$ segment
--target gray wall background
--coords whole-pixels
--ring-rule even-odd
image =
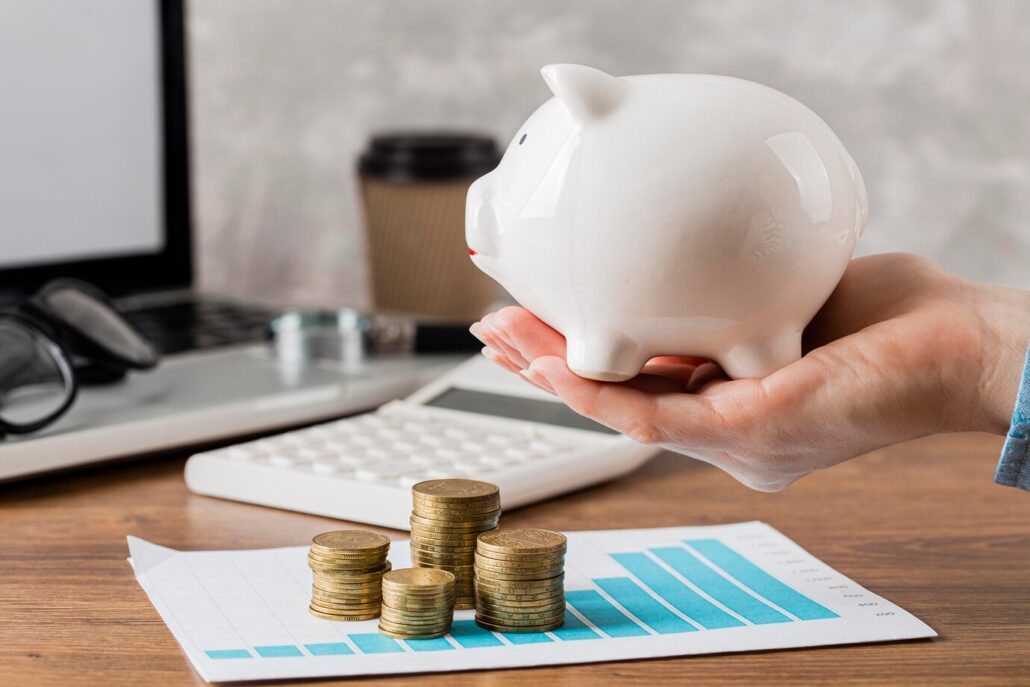
[[[1030,2],[983,0],[726,0],[519,0],[192,0],[189,8],[195,196],[200,239],[196,254],[203,288],[315,304],[366,304],[368,298],[360,208],[353,177],[353,162],[370,132],[399,127],[458,127],[493,132],[505,145],[518,126],[549,95],[538,74],[539,67],[550,62],[580,62],[620,75],[657,72],[708,72],[753,79],[787,92],[813,108],[835,129],[862,168],[870,196],[870,222],[859,253],[912,250],[970,278],[1030,289]]]

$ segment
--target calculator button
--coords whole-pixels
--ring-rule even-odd
[[[426,471],[427,477],[429,479],[442,479],[463,478],[467,478],[469,475],[457,469],[445,469],[433,468]]]
[[[238,460],[245,461],[250,459],[252,455],[252,452],[249,447],[243,446],[239,447],[235,447],[227,449],[224,451],[223,455],[234,460]]]
[[[293,465],[297,460],[294,456],[283,453],[276,453],[270,455],[268,458],[268,464],[278,467],[288,467]]]
[[[429,479],[425,473],[416,473],[414,474],[409,474],[401,475],[397,480],[398,483],[402,488],[409,489],[418,483]]]
[[[499,467],[514,462],[510,459],[502,454],[494,453],[486,453],[478,457],[479,462],[485,465]]]

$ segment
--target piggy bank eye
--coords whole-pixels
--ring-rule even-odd
[[[527,138],[528,134],[524,133],[520,138],[518,142],[519,146],[523,144]]]

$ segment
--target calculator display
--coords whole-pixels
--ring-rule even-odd
[[[450,387],[424,404],[428,406],[514,419],[611,434],[618,434],[614,430],[577,414],[562,403],[479,391],[456,387]]]

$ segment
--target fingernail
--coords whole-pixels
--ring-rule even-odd
[[[520,371],[519,373],[536,386],[544,390],[553,395],[556,395],[556,392],[545,377],[537,371],[528,368]]]
[[[484,338],[482,334],[482,327],[480,322],[474,322],[469,328],[469,332],[482,343],[487,344],[487,342]]]

